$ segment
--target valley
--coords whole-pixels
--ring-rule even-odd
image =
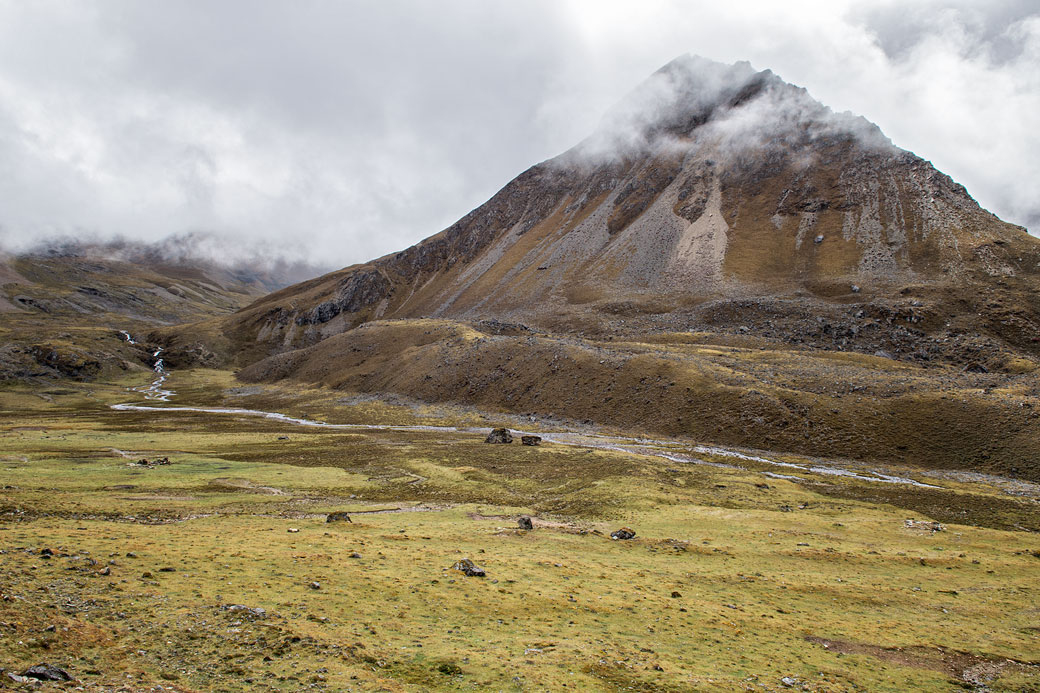
[[[243,265],[190,255],[192,234],[154,245],[73,243],[0,258],[0,686],[26,690],[149,691],[856,691],[1040,692],[1040,241],[980,207],[965,188],[858,116],[833,111],[771,72],[686,55],[666,64],[610,111],[592,135],[561,155],[534,165],[453,225],[401,251],[330,272],[265,257],[262,243]]]
[[[564,690],[785,690],[785,680],[815,691],[945,690],[953,682],[980,690],[1026,691],[1037,681],[1035,586],[1040,487],[1025,481],[907,467],[886,467],[699,445],[690,440],[632,439],[626,432],[561,420],[555,424],[454,406],[280,385],[243,385],[224,370],[172,371],[170,403],[145,400],[133,388],[146,389],[144,373],[110,384],[68,383],[45,391],[19,386],[0,393],[3,543],[3,660],[9,672],[41,660],[64,668],[88,690],[301,690]],[[498,424],[543,436],[539,447],[484,444],[486,432]],[[488,573],[470,578],[450,566],[469,557]],[[609,535],[623,525],[636,531],[635,539],[615,541]],[[938,522],[924,509],[942,506],[955,515]],[[348,512],[351,522],[325,522],[331,512]],[[520,516],[532,516],[533,530],[518,528]],[[164,457],[170,464],[139,465]]]

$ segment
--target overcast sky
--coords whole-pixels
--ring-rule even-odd
[[[59,234],[153,240],[175,233],[207,231],[227,240],[228,253],[286,255],[338,266],[366,260],[415,243],[452,223],[533,163],[555,156],[592,132],[606,109],[668,60],[687,52],[724,62],[748,59],[756,69],[769,68],[837,111],[850,110],[877,123],[894,143],[929,160],[967,187],[981,204],[1005,219],[1040,231],[1040,4],[1036,0],[700,2],[574,0],[474,1],[169,0],[84,1],[0,0],[0,243],[12,248]]]

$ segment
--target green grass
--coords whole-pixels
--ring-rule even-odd
[[[811,691],[945,691],[959,686],[962,668],[993,661],[989,691],[1038,691],[1040,616],[1036,580],[1040,542],[1035,533],[957,524],[935,534],[906,529],[904,519],[924,516],[884,501],[856,499],[869,491],[862,482],[828,479],[830,493],[749,471],[682,465],[656,458],[549,444],[539,448],[484,445],[479,433],[320,430],[237,416],[116,412],[106,405],[128,399],[129,380],[111,385],[73,385],[42,398],[27,387],[0,392],[0,565],[0,667],[17,671],[43,660],[63,666],[86,684],[143,689],[159,684],[181,690],[421,690],[782,690],[785,675]],[[174,373],[175,403],[247,406],[359,423],[487,424],[476,412],[379,403],[335,404],[343,393],[241,387],[225,372]],[[967,507],[999,493],[991,486],[942,482],[946,499]],[[465,556],[486,568],[487,578],[468,578],[448,567]],[[608,534],[624,524],[637,530],[635,541],[612,541]],[[536,516],[534,531],[518,531],[514,518],[522,512]],[[169,466],[139,468],[132,460],[169,456]],[[331,510],[352,510],[352,523],[325,523]],[[263,618],[225,608],[233,603],[267,610]]]

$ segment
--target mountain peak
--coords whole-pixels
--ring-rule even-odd
[[[890,350],[906,326],[890,317],[889,301],[902,301],[902,286],[932,283],[939,297],[984,294],[994,282],[1024,274],[1033,281],[1040,263],[1040,247],[1019,230],[979,208],[963,188],[922,159],[897,148],[867,119],[833,111],[770,71],[757,71],[747,62],[726,65],[688,54],[666,64],[619,102],[592,136],[562,155],[526,170],[488,201],[445,230],[405,250],[269,296],[234,318],[230,332],[260,352],[310,344],[373,319],[430,317],[514,322],[565,330],[695,329],[700,325],[744,324],[749,310],[802,344],[820,316],[843,315],[843,305],[873,297],[878,307],[860,311],[885,318],[860,337],[858,324],[840,333],[841,349]],[[1032,327],[1007,328],[1010,342],[1034,344]],[[958,315],[966,304],[942,303],[933,315]],[[942,335],[926,348],[947,349],[950,342]]]
[[[898,151],[874,123],[850,113],[836,113],[812,97],[804,88],[788,83],[770,70],[756,71],[748,61],[726,64],[686,53],[667,63],[629,93],[606,113],[595,133],[580,144],[573,152],[593,160],[629,155],[663,146],[699,147],[720,146],[727,152],[770,147],[804,148],[814,146],[820,138],[853,138],[864,146],[894,153]]]

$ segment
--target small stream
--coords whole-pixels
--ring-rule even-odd
[[[689,464],[748,471],[746,467],[739,465],[740,460],[800,471],[805,473],[843,477],[876,483],[899,484],[923,488],[942,488],[908,478],[875,472],[859,472],[839,467],[786,462],[727,448],[689,444],[673,440],[635,438],[568,431],[514,431],[519,435],[537,435],[547,442],[568,446],[606,450],[635,455],[653,456],[680,464]],[[178,406],[156,406],[140,404],[124,403],[111,405],[112,409],[121,411],[186,412],[258,417],[293,425],[336,430],[379,430],[401,432],[431,432],[483,434],[487,428],[419,425],[360,424],[338,424],[291,416],[282,413],[244,408]],[[177,393],[164,387],[169,375],[160,356],[163,350],[160,346],[153,354],[155,378],[148,386],[130,389],[142,394],[146,400],[167,402]],[[774,478],[802,481],[803,477],[768,471],[759,471],[762,475]],[[729,464],[701,459],[695,454],[732,459],[735,463]],[[122,332],[129,343],[135,344],[129,333]]]

